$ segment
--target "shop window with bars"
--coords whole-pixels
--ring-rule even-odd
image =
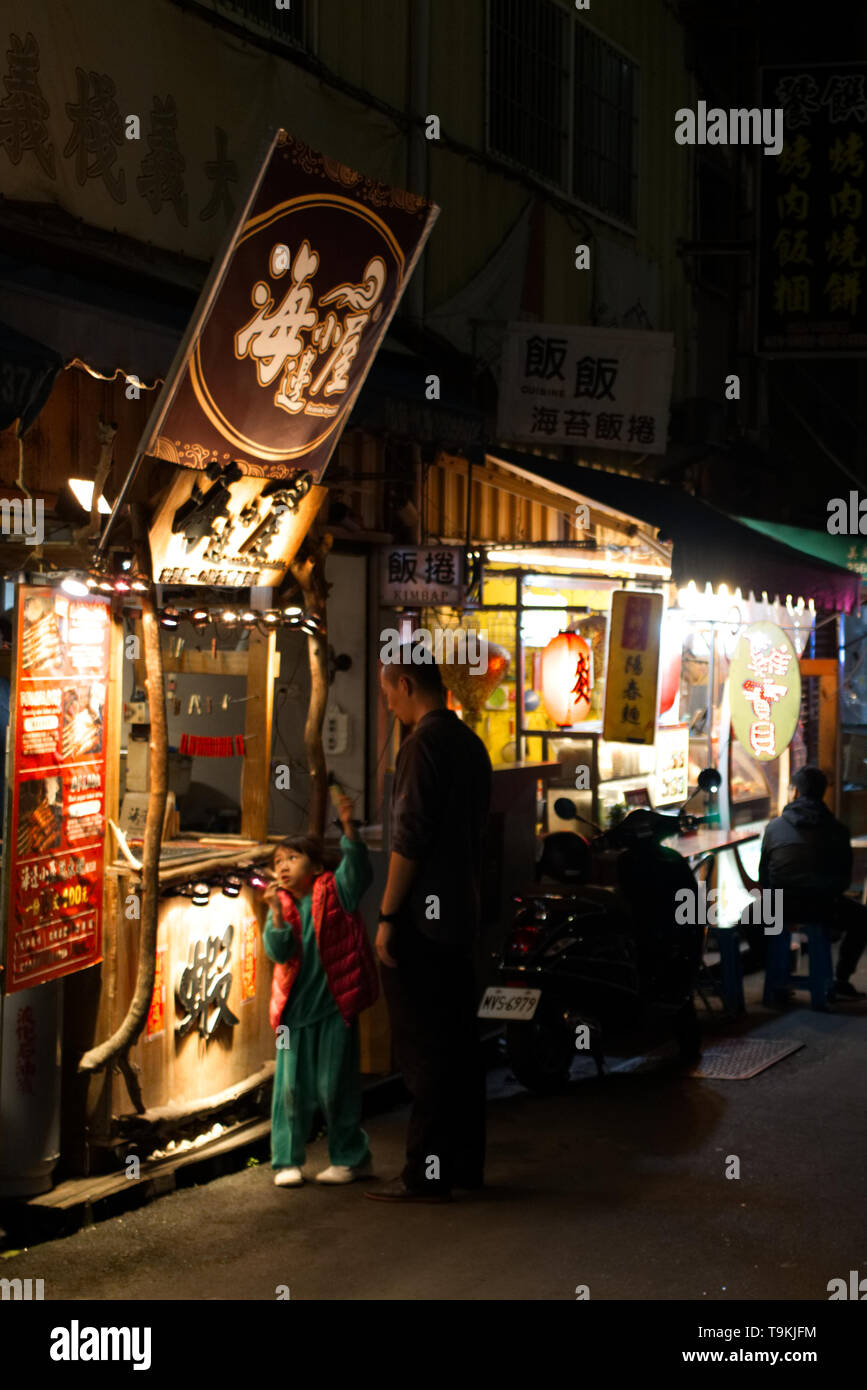
[[[546,181],[563,187],[566,171],[569,78],[568,63],[568,14],[553,0],[489,0],[489,114],[488,137],[491,151],[526,168]]]
[[[489,0],[488,49],[488,145],[490,152],[506,158],[586,204],[633,226],[637,197],[638,120],[638,66],[580,22],[555,0]]]
[[[583,25],[576,23],[574,38],[574,134],[572,191],[576,197],[625,222],[633,223],[635,218],[637,182],[638,67]]]
[[[287,8],[277,8],[274,0],[193,0],[194,7],[205,12],[209,11],[248,29],[251,34],[284,42],[296,47],[309,48],[312,42],[311,10],[315,0],[291,0]]]

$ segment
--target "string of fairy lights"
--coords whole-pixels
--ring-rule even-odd
[[[302,606],[294,605],[257,610],[243,605],[195,605],[182,608],[171,602],[157,610],[160,627],[170,631],[175,630],[184,622],[189,622],[200,633],[212,626],[221,625],[228,628],[270,630],[280,627],[294,628],[312,637],[324,637],[326,633],[325,623],[315,614],[306,614]],[[60,580],[60,589],[70,597],[87,597],[94,593],[109,596],[150,592],[153,587],[146,579],[126,574],[110,576],[105,573],[70,571]]]
[[[207,907],[210,900],[211,892],[216,889],[229,899],[237,899],[245,886],[260,890],[267,886],[268,880],[260,867],[254,866],[240,866],[228,874],[218,873],[202,873],[193,880],[168,884],[161,888],[159,897],[164,899],[180,897],[189,900],[194,906]]]

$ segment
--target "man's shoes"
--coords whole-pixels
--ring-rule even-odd
[[[836,980],[832,989],[829,994],[829,1000],[832,1002],[840,1000],[857,1000],[867,998],[867,993],[856,989],[849,981],[844,981]]]
[[[288,1166],[277,1170],[274,1177],[274,1185],[280,1187],[295,1187],[303,1185],[304,1179],[301,1169],[294,1166]]]
[[[317,1183],[328,1185],[335,1185],[351,1183],[361,1177],[371,1176],[372,1167],[370,1155],[360,1164],[355,1166],[331,1165],[315,1176]]]
[[[453,1201],[451,1191],[416,1189],[408,1188],[401,1176],[385,1183],[378,1189],[366,1191],[364,1195],[372,1200],[407,1204],[416,1203],[441,1204]]]

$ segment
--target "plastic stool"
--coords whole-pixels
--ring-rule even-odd
[[[763,1002],[770,1005],[776,1002],[774,996],[789,989],[808,990],[811,997],[811,1008],[823,1010],[834,981],[830,939],[827,930],[820,925],[808,924],[799,929],[806,931],[808,941],[809,969],[808,974],[792,974],[791,969],[791,929],[785,929],[769,939],[767,954]]]

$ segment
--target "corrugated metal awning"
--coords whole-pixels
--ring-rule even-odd
[[[673,542],[672,579],[681,586],[693,580],[698,586],[726,584],[729,589],[785,601],[786,597],[812,599],[820,611],[848,613],[859,607],[861,576],[805,553],[753,529],[707,503],[677,489],[615,473],[587,468],[557,460],[500,448],[489,450],[489,458],[528,477],[544,480],[569,490],[579,499],[599,502],[658,529],[660,539]]]

